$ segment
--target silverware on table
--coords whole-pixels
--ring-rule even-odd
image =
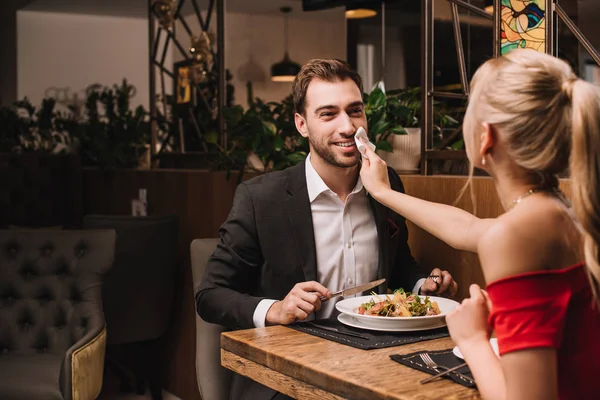
[[[420,384],[424,384],[429,382],[437,378],[452,372],[471,383],[473,379],[455,371],[467,365],[467,362],[454,367],[450,368],[436,364],[428,353],[421,353],[420,356],[423,361],[427,367],[434,369],[438,374],[425,379],[419,381]],[[441,369],[445,369],[441,372],[440,371]]]
[[[385,278],[349,288],[341,291],[335,292],[332,294],[331,298],[334,298],[340,296],[344,297],[360,293],[375,287],[385,282]],[[321,301],[325,301],[328,299],[323,296],[319,298]]]
[[[367,340],[371,339],[370,338],[364,335],[358,334],[358,333],[342,331],[337,328],[323,325],[310,321],[303,323],[304,324],[310,325],[316,328],[325,330],[333,332],[344,335],[360,338]]]

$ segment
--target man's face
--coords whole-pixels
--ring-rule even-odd
[[[317,79],[313,79],[308,86],[305,101],[305,116],[295,114],[296,127],[303,137],[308,138],[311,151],[311,157],[318,157],[330,165],[343,168],[350,168],[356,166],[361,158],[355,143],[354,136],[357,129],[362,126],[367,132],[367,123],[362,100],[362,95],[357,85],[350,78],[340,82],[327,82]]]

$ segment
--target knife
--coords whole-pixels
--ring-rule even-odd
[[[370,340],[370,338],[364,335],[352,332],[342,331],[337,328],[323,325],[310,321],[306,321],[308,322],[303,322],[302,324],[310,325],[316,328],[333,332],[343,335],[344,335],[361,338],[366,340]]]
[[[343,297],[352,295],[363,292],[374,287],[378,286],[386,281],[386,278],[374,281],[339,291],[332,294],[331,298],[342,296]],[[326,302],[327,298],[323,296],[319,299]]]

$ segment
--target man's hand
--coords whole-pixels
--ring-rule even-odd
[[[266,325],[285,325],[293,323],[299,320],[305,320],[313,312],[320,310],[321,306],[320,297],[331,298],[331,293],[327,288],[315,281],[297,283],[294,287],[282,301],[278,301],[273,304],[268,311],[266,317]]]
[[[455,296],[458,289],[458,285],[447,271],[442,271],[435,267],[420,289],[420,294],[427,295],[433,295],[451,298]]]

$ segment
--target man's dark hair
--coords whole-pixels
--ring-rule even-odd
[[[358,87],[362,96],[363,90],[362,81],[360,76],[356,71],[352,70],[349,64],[344,61],[335,59],[312,59],[305,64],[295,78],[292,87],[292,92],[295,111],[304,116],[306,103],[305,102],[307,89],[311,81],[316,78],[328,82],[338,82],[343,81],[348,78],[352,79]]]

